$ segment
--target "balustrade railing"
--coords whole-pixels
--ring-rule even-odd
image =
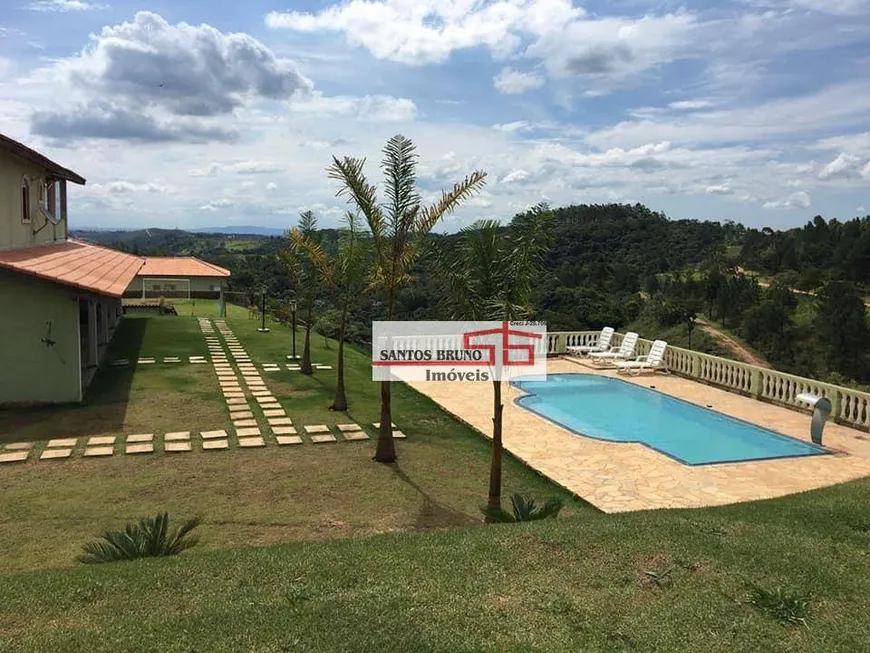
[[[760,400],[774,403],[795,409],[806,410],[807,406],[796,400],[797,395],[806,392],[821,395],[829,399],[833,404],[832,416],[836,422],[865,430],[870,430],[870,394],[862,391],[819,381],[669,345],[665,357],[665,363],[671,372]],[[591,346],[597,343],[599,332],[584,331],[580,332],[548,332],[548,355],[565,355],[567,346]],[[650,349],[652,341],[639,338],[635,355],[646,355]],[[616,332],[611,341],[611,346],[619,346],[624,335]]]

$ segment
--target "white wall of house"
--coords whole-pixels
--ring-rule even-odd
[[[0,250],[14,249],[66,240],[67,226],[65,201],[66,181],[53,182],[49,188],[45,187],[50,174],[44,168],[6,152],[0,151]],[[27,195],[29,208],[24,201],[23,194]]]

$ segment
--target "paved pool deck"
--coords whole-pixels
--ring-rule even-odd
[[[607,442],[575,434],[513,403],[523,392],[504,384],[504,445],[511,453],[541,473],[606,513],[665,508],[694,508],[778,497],[870,476],[870,434],[832,423],[825,427],[824,442],[831,455],[694,466],[685,465],[642,444]],[[673,375],[647,373],[635,378],[568,359],[550,360],[547,373],[589,373],[613,376],[703,406],[809,442],[809,415],[748,398]],[[409,384],[487,436],[491,438],[492,390],[491,383],[420,383]]]

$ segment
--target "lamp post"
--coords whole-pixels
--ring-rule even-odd
[[[262,333],[268,333],[269,329],[265,325],[266,296],[265,288],[262,292],[261,301],[261,327],[257,330]]]
[[[290,301],[292,325],[292,357],[295,361],[297,357],[296,338],[296,314],[297,304],[295,300]]]

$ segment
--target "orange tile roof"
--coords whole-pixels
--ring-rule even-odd
[[[139,276],[198,277],[231,277],[231,272],[224,268],[206,262],[194,257],[145,257],[145,264],[139,272]]]
[[[70,239],[63,242],[0,252],[0,267],[54,282],[102,294],[120,297],[144,263],[144,258]]]

